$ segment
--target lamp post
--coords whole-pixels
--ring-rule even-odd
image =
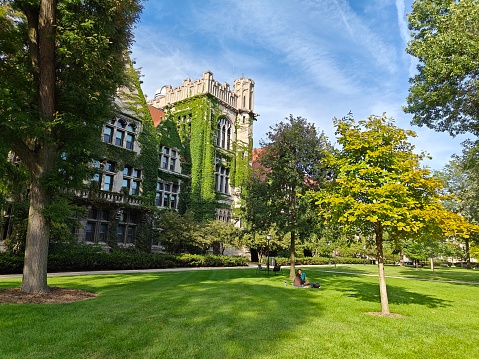
[[[269,248],[270,250],[270,243],[271,235],[269,232],[267,235],[267,269],[268,275],[269,277],[270,265],[270,259],[269,255],[270,253]]]

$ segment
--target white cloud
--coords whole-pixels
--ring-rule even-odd
[[[206,69],[212,71],[216,80],[232,84],[234,79],[243,75],[255,81],[255,111],[261,115],[254,126],[254,146],[258,145],[260,138],[264,139],[268,128],[290,115],[305,117],[334,141],[333,117],[342,117],[352,110],[355,119],[363,119],[372,114],[380,115],[384,112],[396,119],[396,124],[403,128],[410,128],[410,116],[403,113],[401,107],[405,102],[413,59],[404,52],[408,35],[405,12],[410,10],[410,0],[370,0],[363,2],[340,0],[282,0],[268,1],[246,0],[213,0],[198,2],[194,0],[183,0],[179,2],[148,2],[144,14],[136,32],[136,43],[133,48],[133,56],[144,75],[142,89],[151,97],[156,89],[164,85],[178,86],[185,78],[198,79]],[[447,161],[451,153],[460,151],[459,140],[453,140],[446,135],[438,134],[439,141],[434,140],[436,132],[420,128],[417,149],[430,152],[438,163]]]

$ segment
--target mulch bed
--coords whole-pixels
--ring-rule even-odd
[[[97,296],[97,294],[81,290],[60,288],[56,287],[49,287],[50,292],[46,293],[25,293],[20,290],[20,288],[14,288],[0,289],[0,303],[31,304],[38,304],[42,303],[55,304],[61,304],[74,302],[93,298]]]

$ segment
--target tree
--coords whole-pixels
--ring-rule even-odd
[[[413,122],[419,125],[425,125],[438,131],[448,131],[452,136],[467,132],[479,136],[479,92],[477,91],[479,78],[479,1],[475,0],[415,0],[412,6],[412,12],[408,15],[409,27],[412,32],[412,39],[407,46],[407,52],[419,60],[417,75],[410,79],[411,84],[407,101],[407,106],[403,109],[408,113],[413,114]]]
[[[313,222],[319,219],[305,198],[299,197],[310,190],[319,188],[326,178],[327,172],[324,161],[327,151],[331,149],[323,133],[318,134],[314,125],[309,123],[304,118],[291,116],[284,121],[279,123],[267,133],[268,140],[260,142],[262,149],[259,155],[259,162],[263,172],[259,178],[264,182],[265,186],[258,186],[260,190],[253,194],[262,205],[259,213],[267,214],[268,219],[264,222],[274,224],[276,229],[280,233],[290,233],[291,237],[290,244],[290,277],[293,278],[295,274],[295,242],[298,235],[302,239],[306,238],[309,232],[317,226]]]
[[[133,39],[132,29],[141,9],[140,0],[66,1],[46,0],[6,0],[0,4],[0,119],[3,125],[0,135],[1,154],[6,149],[14,151],[26,168],[29,176],[29,212],[22,286],[23,292],[48,292],[47,279],[47,260],[51,221],[49,210],[60,187],[80,185],[85,176],[84,166],[93,156],[94,143],[98,140],[103,124],[112,117],[115,109],[113,99],[118,87],[128,84],[126,51]]]
[[[175,210],[165,210],[160,212],[159,223],[161,223],[162,230],[159,235],[160,242],[165,248],[168,253],[179,253],[189,251],[196,252],[205,248],[211,245],[211,241],[208,239],[204,239],[200,232],[201,228],[194,222],[194,218],[192,212],[187,212],[183,215],[178,214]]]
[[[479,172],[477,166],[473,165],[477,162],[477,149],[469,142],[464,148],[462,156],[456,155],[438,174],[443,181],[445,186],[450,192],[454,193],[458,200],[448,202],[447,205],[450,210],[460,214],[470,223],[479,224]],[[465,256],[467,268],[471,268],[469,250],[470,246],[469,237],[464,239]],[[477,241],[476,234],[471,238]]]
[[[378,270],[382,314],[390,314],[384,269],[384,256],[383,245],[387,234],[389,239],[410,232],[417,232],[429,222],[437,223],[447,234],[465,231],[463,224],[458,217],[444,209],[441,202],[445,198],[441,193],[441,181],[431,176],[428,168],[420,168],[420,162],[425,153],[415,154],[413,145],[408,142],[408,138],[415,135],[413,131],[403,130],[395,126],[393,120],[385,117],[371,116],[366,120],[356,123],[351,114],[340,120],[334,119],[338,143],[342,147],[337,155],[328,157],[328,163],[334,171],[334,177],[328,185],[310,195],[318,206],[319,213],[323,215],[332,223],[340,223],[345,231],[350,231],[364,235],[374,235]]]

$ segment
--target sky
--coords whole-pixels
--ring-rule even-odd
[[[193,81],[202,77],[203,72],[212,71],[215,80],[232,85],[235,79],[244,76],[255,81],[255,113],[260,114],[254,125],[254,147],[260,147],[260,140],[267,140],[266,133],[291,114],[305,118],[335,143],[333,118],[341,118],[351,112],[356,120],[366,119],[370,115],[385,115],[393,118],[397,127],[415,130],[417,137],[410,140],[416,147],[416,152],[425,151],[433,158],[422,163],[433,169],[441,170],[449,161],[452,154],[461,154],[461,143],[466,137],[452,138],[449,134],[436,132],[425,127],[410,126],[412,115],[403,112],[409,87],[409,78],[415,75],[417,61],[405,52],[409,36],[406,14],[411,11],[412,0],[151,0],[147,0],[139,22],[135,30],[135,42],[132,48],[132,58],[141,72],[142,90],[150,100],[162,85],[179,86],[186,77]]]

